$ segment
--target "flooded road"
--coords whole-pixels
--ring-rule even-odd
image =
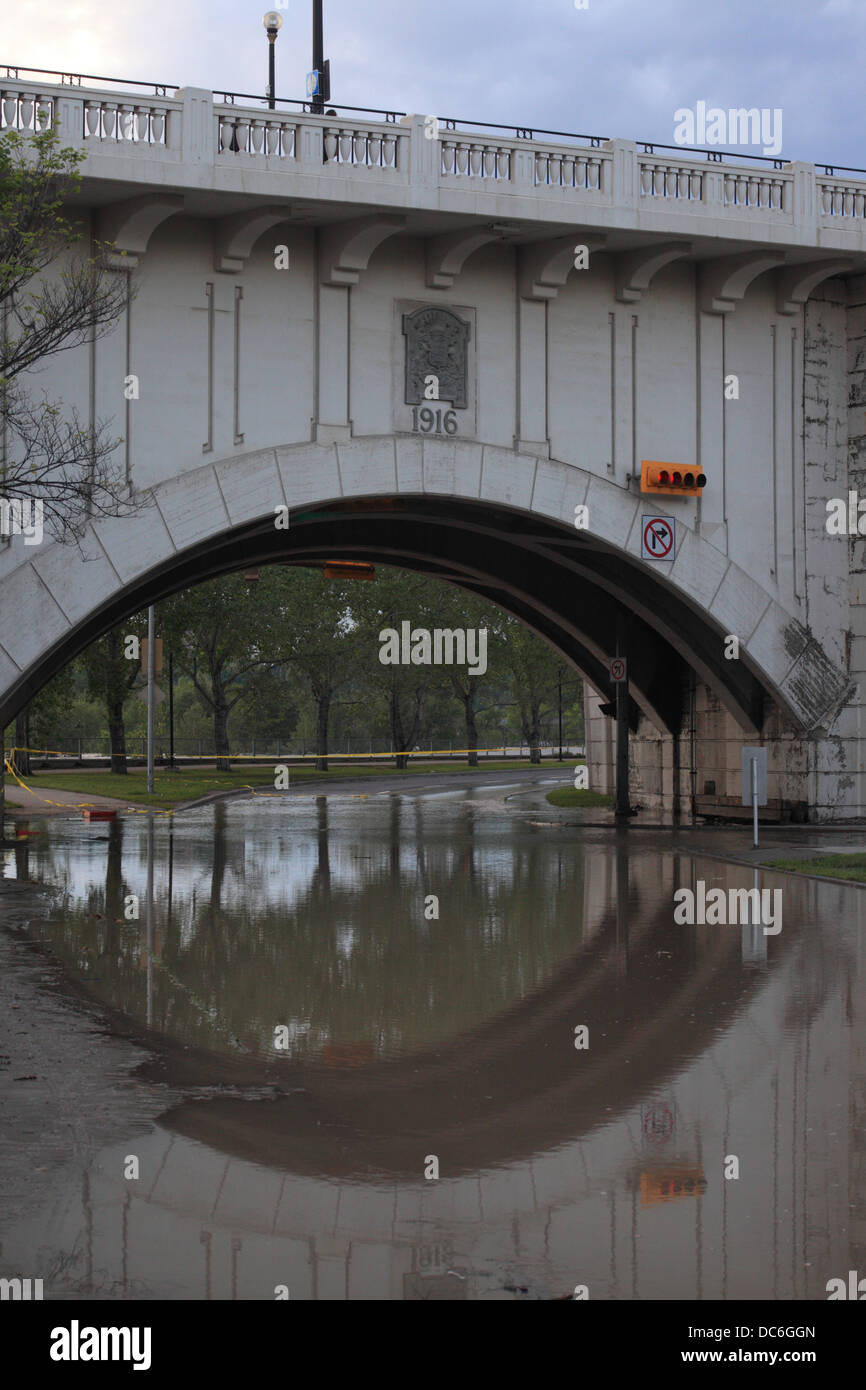
[[[750,869],[704,856],[670,834],[581,828],[543,801],[549,778],[442,791],[305,794],[222,803],[174,817],[135,815],[104,825],[45,822],[3,852],[4,884],[27,931],[15,930],[14,948],[29,952],[11,1034],[36,1050],[28,1073],[0,1069],[3,1109],[28,1103],[31,1130],[43,1108],[50,1158],[40,1165],[40,1137],[22,1135],[39,1201],[4,1203],[0,1273],[46,1278],[46,1297],[269,1299],[558,1299],[583,1286],[591,1299],[826,1299],[826,1281],[866,1267],[866,899],[861,889]],[[675,892],[780,889],[780,928],[675,921]],[[51,1126],[64,1104],[52,1067],[67,1010],[69,1075],[93,1074],[68,1123],[88,1131],[64,1156]],[[46,1047],[33,1040],[37,991],[51,991]],[[5,1132],[2,1171],[14,1188],[14,1143]]]

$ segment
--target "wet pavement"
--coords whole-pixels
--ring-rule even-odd
[[[527,778],[320,790],[216,804],[175,817],[136,815],[108,824],[8,822],[0,894],[4,1036],[0,1049],[0,1275],[43,1277],[46,1297],[270,1299],[282,1288],[294,1299],[558,1298],[585,1284],[592,1299],[826,1299],[826,1281],[866,1265],[866,1045],[864,1041],[866,897],[858,886],[796,878],[713,857],[751,851],[750,827],[672,831],[596,829],[543,800],[561,777],[546,770]],[[778,933],[757,922],[689,925],[675,920],[675,892],[752,889],[781,893]],[[807,846],[862,848],[863,832],[761,827],[762,856]]]

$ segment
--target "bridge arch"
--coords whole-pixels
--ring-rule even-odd
[[[677,559],[663,567],[640,558],[640,516],[648,508],[638,495],[573,465],[475,442],[385,434],[336,442],[278,446],[210,462],[155,486],[150,507],[132,517],[102,519],[90,526],[80,551],[50,542],[27,548],[20,536],[0,555],[3,619],[0,652],[0,728],[68,661],[126,615],[183,587],[240,567],[277,561],[301,564],[339,557],[375,560],[436,575],[491,598],[550,640],[602,695],[613,698],[607,667],[619,613],[628,615],[633,723],[641,712],[664,733],[676,734],[681,726],[683,678],[690,666],[714,692],[748,735],[760,730],[768,698],[806,732],[831,721],[847,693],[847,680],[807,629],[770,594],[686,523],[678,521]],[[740,637],[740,660],[725,660],[724,636]],[[275,529],[275,507],[289,507],[290,529]],[[578,505],[588,508],[588,526],[578,530],[573,522]]]

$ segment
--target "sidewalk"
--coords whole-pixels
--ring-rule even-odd
[[[6,813],[13,817],[46,817],[79,818],[85,808],[125,811],[145,811],[158,809],[120,799],[68,790],[41,788],[38,794],[16,785],[7,778],[5,789]]]

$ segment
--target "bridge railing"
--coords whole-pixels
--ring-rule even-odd
[[[233,103],[215,107],[217,155],[241,155],[263,160],[303,160],[305,156],[320,165],[372,168],[382,171],[407,171],[409,132],[388,122],[359,121],[302,113],[298,115],[239,108]]]
[[[80,146],[95,157],[119,155],[155,161],[309,173],[331,180],[358,178],[364,170],[376,179],[431,190],[464,188],[495,194],[514,192],[561,204],[564,212],[594,206],[638,209],[652,203],[675,223],[678,215],[736,220],[797,228],[809,241],[818,228],[846,230],[846,223],[866,232],[866,179],[863,171],[749,156],[581,136],[497,127],[476,123],[478,129],[458,129],[459,122],[437,118],[435,138],[430,139],[430,117],[381,111],[369,115],[346,108],[312,112],[309,102],[282,103],[298,110],[262,108],[251,95],[214,94],[200,89],[177,89],[172,96],[159,84],[126,84],[151,90],[135,91],[85,86],[85,79],[62,75],[60,82],[31,81],[14,68],[0,69],[0,129],[34,133],[59,120],[64,143]]]
[[[151,152],[169,152],[173,146],[179,151],[182,143],[183,102],[175,98],[132,96],[125,100],[121,94],[93,91],[76,86],[74,97],[69,94],[70,89],[23,83],[0,78],[0,133],[12,130],[28,135],[45,130],[56,120],[60,120],[64,144],[98,144],[103,148],[122,147],[124,154],[146,145]]]

